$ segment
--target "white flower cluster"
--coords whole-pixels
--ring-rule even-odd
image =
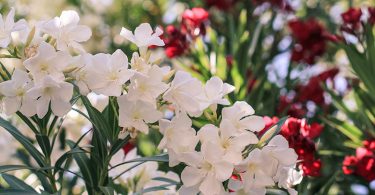
[[[27,116],[35,115],[42,119],[50,109],[55,116],[63,116],[71,110],[72,104],[71,100],[76,86],[80,95],[86,95],[91,92],[101,95],[116,97],[119,108],[119,125],[133,137],[140,133],[148,133],[150,124],[158,124],[163,137],[158,147],[167,151],[169,155],[169,166],[175,166],[182,162],[186,165],[181,176],[183,184],[178,194],[195,194],[214,195],[243,193],[248,194],[265,194],[265,188],[277,185],[294,193],[291,187],[301,181],[301,173],[294,169],[298,157],[282,136],[276,136],[263,148],[256,148],[259,141],[255,133],[264,128],[263,118],[254,115],[254,109],[245,102],[235,102],[232,106],[223,108],[220,119],[220,124],[206,124],[197,132],[192,127],[191,117],[198,117],[205,113],[216,115],[216,109],[218,104],[227,106],[231,104],[224,96],[233,91],[234,87],[225,83],[218,77],[213,77],[205,84],[183,71],[174,71],[167,67],[159,67],[153,53],[147,49],[151,46],[163,46],[164,42],[160,38],[162,31],[158,28],[154,31],[149,24],[145,23],[136,28],[134,34],[123,27],[120,35],[139,46],[139,52],[133,53],[130,63],[123,51],[117,50],[112,54],[101,53],[93,55],[86,52],[80,44],[91,37],[91,29],[79,24],[79,15],[74,11],[63,11],[60,17],[39,23],[34,30],[27,30],[24,21],[14,22],[14,9],[7,16],[0,32],[0,46],[7,47],[10,42],[11,33],[20,30],[30,31],[29,39],[25,45],[23,68],[15,69],[10,80],[0,83],[0,88],[5,113],[9,115],[18,111]],[[170,120],[163,119],[163,111],[167,108],[174,108],[174,117]],[[226,191],[223,185],[224,181],[229,181]],[[235,175],[237,180],[231,179]]]

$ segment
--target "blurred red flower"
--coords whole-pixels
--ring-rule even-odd
[[[325,104],[324,97],[324,90],[321,85],[325,83],[327,80],[332,79],[339,73],[339,69],[337,68],[333,68],[323,72],[318,75],[311,78],[307,84],[308,85],[301,86],[297,86],[297,95],[296,100],[299,102],[303,102],[312,101],[316,103],[317,105],[322,106]]]
[[[353,33],[360,28],[361,25],[360,20],[362,13],[361,9],[353,8],[351,8],[345,12],[341,14],[341,17],[343,21],[343,26],[342,24],[341,30],[345,31],[349,33]]]
[[[370,24],[373,25],[375,24],[375,7],[369,7],[368,10],[370,16],[369,21]]]
[[[215,7],[219,9],[224,11],[228,10],[234,6],[238,1],[239,0],[205,0],[206,5],[209,7]]]
[[[163,39],[165,43],[165,49],[166,55],[170,58],[171,58],[182,55],[183,54],[189,49],[189,44],[190,44],[185,34],[183,33],[177,28],[174,26],[170,25],[168,26],[167,26],[165,35],[167,36],[163,38]]]
[[[293,20],[288,23],[290,29],[295,40],[295,44],[292,53],[291,59],[296,62],[304,62],[308,64],[314,64],[317,58],[321,56],[325,53],[326,49],[326,44],[327,40],[333,40],[332,35],[326,31],[324,27],[316,20],[314,18],[305,21],[299,20]]]
[[[364,147],[360,147],[356,149],[356,156],[346,156],[343,162],[343,166],[342,167],[344,174],[348,174],[346,175],[353,174],[361,177],[364,179],[369,182],[375,180],[375,140],[373,139],[371,140],[365,140],[363,143]]]
[[[182,32],[189,34],[192,38],[194,38],[200,35],[205,35],[206,31],[205,23],[208,21],[209,15],[209,14],[205,9],[201,8],[192,8],[191,10],[189,9],[185,10],[182,15],[181,28]]]

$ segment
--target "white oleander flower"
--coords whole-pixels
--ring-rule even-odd
[[[166,146],[168,152],[169,160],[169,167],[173,167],[184,161],[185,157],[190,155],[195,152],[195,149],[199,141],[199,139],[196,135],[196,133],[194,129],[186,131],[181,132],[181,134],[175,134],[175,138],[173,139],[167,140],[169,141]],[[180,138],[183,137],[183,139]]]
[[[274,176],[274,181],[278,183],[278,187],[282,188],[287,189],[289,194],[292,195],[297,195],[298,193],[294,188],[293,190],[293,186],[298,184],[302,181],[303,177],[303,175],[302,171],[298,171],[293,167],[283,167],[279,168],[277,173],[275,177]]]
[[[199,185],[199,191],[206,195],[218,195],[224,192],[224,188],[222,183],[230,178],[232,174],[233,170],[233,165],[227,161],[223,160],[223,151],[219,149],[216,145],[209,142],[202,144],[200,152],[196,152],[186,156],[185,157],[184,161],[188,166],[184,168],[181,174],[181,178],[183,183],[183,186],[187,187],[191,187]]]
[[[269,186],[273,186],[274,182],[272,172],[273,171],[266,166],[268,163],[267,159],[264,158],[261,150],[257,148],[252,150],[246,159],[242,162],[235,168],[240,174],[243,184],[244,190],[246,193],[255,191],[261,194],[265,194],[266,190],[265,188]]]
[[[86,78],[85,79],[87,84],[91,90],[98,94],[102,94],[108,96],[120,96],[123,90],[122,86],[133,76],[134,72],[128,69],[128,59],[126,55],[122,51],[118,49],[112,55],[103,53],[97,54],[92,57],[92,65],[87,68]]]
[[[152,66],[148,61],[141,57],[140,57],[138,52],[134,52],[132,55],[132,60],[131,58],[130,65],[132,70],[135,70],[140,73],[147,74],[148,71]]]
[[[202,143],[210,142],[216,145],[216,147],[223,151],[223,159],[231,163],[236,164],[240,163],[243,160],[242,153],[246,146],[258,143],[258,139],[255,134],[251,132],[245,131],[241,133],[237,134],[235,130],[231,129],[232,127],[229,125],[221,125],[219,128],[211,124],[207,124],[198,131],[198,135]]]
[[[156,98],[168,89],[168,85],[162,81],[164,76],[163,72],[161,68],[155,65],[148,70],[147,75],[141,74],[136,74],[130,79],[131,81],[130,86],[129,84],[128,95],[129,99],[133,101],[137,100],[141,100],[150,103],[154,105],[156,104]]]
[[[262,148],[262,153],[264,158],[267,159],[268,165],[268,169],[275,175],[277,171],[277,169],[282,167],[289,166],[294,166],[297,162],[298,156],[294,150],[293,148],[289,148],[289,145],[287,140],[281,135],[277,135],[271,139],[267,145]]]
[[[70,47],[76,49],[80,51],[84,51],[84,50],[80,43],[86,41],[90,38],[92,34],[91,30],[88,26],[80,25],[78,24],[80,19],[79,15],[76,11],[68,10],[61,13],[60,17],[56,17],[48,21],[42,25],[42,31],[50,35],[56,39],[57,49],[66,51]]]
[[[230,103],[224,96],[234,91],[235,90],[234,86],[231,85],[223,82],[219,77],[214,76],[206,82],[205,87],[204,85],[204,90],[208,106],[213,106],[213,110],[217,111],[216,110],[217,104],[224,105],[229,105]]]
[[[188,113],[191,116],[200,116],[204,110],[206,104],[204,104],[203,99],[204,93],[203,89],[202,84],[198,79],[192,77],[189,73],[181,71],[177,71],[173,80],[172,80],[170,88],[164,93],[163,98],[165,100],[172,103],[176,108],[178,114],[179,111]]]
[[[255,112],[253,108],[247,103],[243,101],[236,101],[231,107],[227,107],[223,108],[222,113],[222,121],[225,121],[226,124],[230,124],[234,127],[232,128],[235,129],[240,133],[249,130],[253,132],[261,131],[265,126],[265,123],[262,117],[253,115]]]
[[[147,134],[149,130],[148,123],[153,123],[157,121],[162,118],[162,113],[154,108],[152,104],[146,102],[140,101],[130,101],[126,94],[117,98],[118,103],[119,107],[119,126],[126,128],[130,132],[132,137],[136,136],[137,131]]]
[[[134,34],[130,31],[127,29],[123,27],[121,30],[120,35],[135,44],[140,48],[146,48],[150,46],[163,46],[165,45],[164,41],[160,38],[160,34],[161,36],[163,32],[160,28],[156,27],[155,33],[153,30],[150,25],[151,24],[146,23],[142,23],[135,29]]]
[[[88,79],[89,79],[88,75],[90,69],[92,65],[92,55],[87,53],[77,56],[73,57],[72,64],[73,67],[70,67],[72,71],[72,73],[71,73],[74,78],[75,83],[79,89],[80,94],[87,96],[91,91],[87,83],[89,83]]]
[[[26,94],[28,90],[33,87],[33,83],[28,74],[22,70],[16,69],[13,74],[11,80],[0,83],[0,89],[1,93],[5,96],[3,99],[4,110],[6,115],[10,115],[18,111],[27,116],[33,116],[36,112],[35,102]]]
[[[24,64],[27,70],[29,70],[32,75],[35,82],[37,83],[42,80],[43,80],[45,76],[49,75],[57,80],[63,80],[64,76],[63,71],[70,62],[72,58],[69,54],[63,51],[56,51],[54,47],[49,44],[45,42],[41,42],[37,50],[37,53],[32,57],[24,61]]]
[[[12,39],[11,40],[11,36],[12,32],[20,31],[26,29],[27,27],[27,22],[23,19],[20,20],[16,22],[14,22],[15,10],[14,8],[11,8],[8,14],[4,19],[1,13],[0,16],[0,47],[5,48],[8,46]]]
[[[69,83],[63,81],[55,80],[52,76],[48,75],[49,76],[44,77],[42,81],[37,85],[32,88],[28,91],[28,95],[32,98],[36,100],[36,106],[37,114],[39,118],[43,118],[47,113],[50,106],[53,113],[57,116],[63,116],[68,113],[71,108],[70,100],[71,100],[73,93],[73,85]]]
[[[171,121],[164,119],[159,120],[159,130],[163,136],[163,137],[158,146],[159,149],[163,149],[169,146],[174,146],[170,148],[172,148],[176,147],[172,144],[177,143],[179,142],[174,142],[175,140],[179,140],[179,138],[184,137],[184,139],[191,137],[195,137],[196,136],[196,132],[195,131],[192,127],[192,122],[190,118],[185,114],[181,114],[179,115],[174,117]]]

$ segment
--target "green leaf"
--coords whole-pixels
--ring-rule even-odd
[[[115,193],[114,194],[114,189],[110,187],[99,186],[99,187],[102,193],[103,191],[104,195],[114,195]]]
[[[0,173],[3,173],[11,171],[26,169],[33,169],[35,168],[23,165],[4,165],[0,166]]]
[[[181,183],[174,180],[168,178],[162,177],[156,177],[151,179],[154,180],[165,182],[168,183],[172,185],[178,185]]]
[[[155,161],[160,162],[169,162],[169,158],[168,154],[164,153],[166,154],[162,154],[150,157],[144,157],[131,160],[127,161],[124,162],[116,165],[111,168],[112,169],[113,169],[119,166],[130,163],[137,162]]]
[[[372,75],[375,74],[375,43],[372,25],[368,24],[364,27],[366,34],[366,43],[367,47],[366,52],[368,59],[368,64],[371,69],[367,70],[370,71],[372,70]]]
[[[110,139],[112,138],[110,130],[111,129],[109,124],[108,123],[102,115],[97,109],[93,107],[87,97],[81,96],[81,99],[86,109],[95,129],[100,136],[99,135],[101,142],[103,142],[106,146],[106,142],[104,138],[107,138],[110,142],[111,140]]]
[[[166,190],[167,190],[169,189],[165,187],[169,187],[171,185],[162,185],[164,186],[159,186],[147,188],[143,190],[140,192],[134,193],[134,195],[140,195],[151,192]]]
[[[73,148],[73,149],[65,153],[56,161],[55,166],[58,169],[62,168],[62,164],[70,157],[74,155],[72,154],[81,153],[86,153],[86,152],[78,148]]]
[[[338,130],[346,136],[355,143],[361,143],[362,138],[363,134],[362,131],[355,126],[349,123],[350,122],[341,121],[337,119],[332,117],[327,117],[329,118],[324,118],[322,119],[325,123]]]
[[[93,167],[91,165],[90,160],[84,152],[83,150],[76,148],[74,149],[79,150],[83,151],[81,152],[83,153],[74,153],[72,154],[79,167],[83,177],[84,177],[86,185],[87,188],[91,188],[95,186],[95,178],[93,174],[95,173],[95,171]],[[73,141],[69,140],[67,140],[67,144],[73,149],[73,148],[75,144]]]
[[[14,189],[0,189],[0,195],[39,195],[39,194],[35,192],[22,190]]]
[[[50,156],[52,150],[50,142],[48,136],[39,134],[37,134],[36,137],[36,139],[43,152],[45,156]]]
[[[24,149],[28,151],[29,153],[41,167],[47,166],[46,165],[44,161],[44,156],[35,148],[33,144],[12,125],[7,121],[0,117],[0,126],[1,126],[9,132],[19,143],[23,145]]]
[[[32,187],[28,185],[23,181],[19,179],[12,175],[6,174],[2,173],[4,174],[1,174],[2,177],[12,189],[24,190],[25,191],[33,192],[37,193]]]

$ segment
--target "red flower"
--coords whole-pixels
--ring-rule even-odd
[[[302,120],[302,124],[301,131],[304,136],[310,138],[310,139],[314,139],[320,135],[324,127],[318,123],[312,123],[311,125],[307,124],[306,119]]]
[[[324,90],[321,85],[323,83],[328,79],[332,79],[338,74],[339,70],[340,69],[334,68],[328,70],[323,72],[318,75],[311,78],[310,79],[307,85],[303,86],[298,86],[297,89],[297,93],[298,93],[297,97],[297,101],[302,102],[312,101],[316,103],[318,105],[322,106],[325,104],[324,97]]]
[[[375,7],[369,7],[368,10],[370,16],[369,18],[369,22],[372,26],[373,25],[375,24]]]
[[[355,170],[355,165],[356,165],[358,161],[356,157],[354,156],[346,156],[343,162],[343,167],[342,167],[344,174],[350,175],[348,174],[353,174]]]
[[[226,62],[229,68],[231,68],[233,65],[233,56],[231,55],[227,55],[226,58]]]
[[[239,0],[205,0],[207,6],[210,7],[215,7],[219,9],[224,11],[228,10],[234,6],[237,2]]]
[[[293,136],[298,136],[300,134],[301,120],[296,118],[290,118],[288,119],[287,119],[282,128],[281,133],[283,136],[287,138]]]
[[[361,21],[360,20],[362,13],[361,9],[351,8],[345,12],[341,14],[341,17],[343,21],[343,25],[341,26],[341,30],[346,32],[348,33],[355,34],[356,31],[360,29],[361,25]]]
[[[363,144],[366,149],[373,151],[375,151],[375,139],[371,139],[373,140],[367,140],[363,141]]]
[[[190,36],[194,38],[200,35],[205,35],[206,31],[205,24],[208,20],[209,14],[205,9],[201,8],[192,8],[191,10],[189,9],[185,10],[182,15],[182,19],[181,24],[182,32],[189,34]]]
[[[360,147],[356,149],[356,156],[346,156],[343,162],[343,167],[342,167],[344,174],[353,174],[361,177],[364,179],[369,182],[375,180],[375,152],[374,154],[375,140],[374,139],[370,140],[366,140],[363,142],[364,146],[365,147]]]
[[[300,103],[298,102],[294,102],[294,99],[291,99],[285,96],[280,96],[279,103],[277,109],[277,113],[280,114],[286,113],[288,115],[292,117],[301,118],[306,115],[307,111],[305,107]]]
[[[319,22],[314,19],[310,19],[306,21],[294,20],[289,22],[289,26],[292,32],[292,34],[295,39],[296,43],[293,49],[292,56],[292,60],[296,62],[304,62],[310,64],[315,63],[317,57],[321,56],[325,53],[326,49],[326,44],[327,40],[331,40],[332,36],[327,32],[325,30],[323,26]]]
[[[310,161],[306,161],[302,162],[301,166],[303,171],[304,175],[315,177],[321,176],[320,175],[320,170],[322,165],[320,159],[316,160]]]
[[[183,54],[189,49],[189,43],[185,34],[183,33],[178,29],[174,26],[170,25],[166,27],[166,33],[167,37],[163,39],[165,43],[165,49],[166,55],[170,58],[171,58],[182,55]]]
[[[369,182],[373,180],[375,180],[375,156],[373,155],[371,156],[366,156],[360,159],[357,164],[356,167],[356,174],[357,174],[362,177],[367,181]]]

